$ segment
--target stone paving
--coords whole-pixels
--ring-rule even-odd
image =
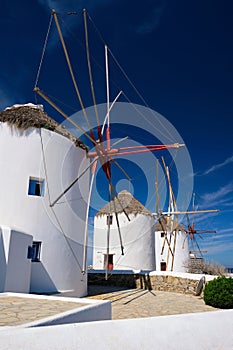
[[[100,300],[110,300],[112,307],[112,319],[116,320],[121,319],[138,318],[189,313],[212,311],[219,310],[204,304],[203,298],[177,293],[138,289],[127,289],[115,287],[99,286],[88,286],[88,298]],[[61,297],[61,300],[55,300],[31,298],[26,298],[15,296],[0,296],[0,326],[14,326],[30,322],[84,306],[82,303],[62,301],[63,296],[75,297],[75,294],[69,293],[55,295]]]
[[[205,304],[202,298],[194,296],[171,292],[153,291],[138,289],[120,289],[108,287],[108,288],[100,286],[89,286],[89,298],[95,299],[110,300],[112,304],[112,319],[140,318],[167,315],[171,315],[189,313],[193,313],[211,311],[216,311],[219,310]]]
[[[0,296],[0,326],[13,326],[23,324],[54,315],[80,307],[87,304],[85,304],[74,302],[66,302],[58,300],[41,299],[31,298],[27,298],[8,296]]]

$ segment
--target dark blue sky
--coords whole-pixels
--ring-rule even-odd
[[[217,229],[217,234],[201,242],[202,247],[208,250],[207,258],[233,266],[233,184],[232,176],[233,170],[233,118],[233,2],[229,0],[175,0],[155,0],[133,1],[127,0],[69,1],[36,0],[9,1],[3,0],[1,4],[0,23],[0,40],[2,49],[0,59],[0,109],[16,103],[35,102],[33,90],[52,7],[60,14],[65,24],[83,40],[83,25],[81,13],[76,16],[66,16],[65,11],[80,11],[85,6],[105,41],[149,106],[169,120],[185,141],[194,168],[196,201],[200,208],[219,208],[221,213],[196,220],[196,228]],[[66,67],[63,72],[60,67],[65,67],[63,55],[58,49],[59,43],[52,31],[45,61],[40,78],[41,88],[55,95],[57,90],[59,98],[73,105],[72,94],[67,94]],[[142,104],[142,102],[124,78],[115,64],[110,61],[111,79],[123,89],[132,102]],[[90,39],[97,59],[104,68],[101,42],[96,35],[90,22]],[[84,61],[80,58],[79,65],[80,76],[85,105],[91,106],[90,98],[84,93],[88,87],[85,77]],[[105,89],[101,71],[97,66],[96,77],[99,85],[97,95],[98,103],[105,103]],[[50,107],[45,107],[46,111],[53,117]],[[81,52],[81,46],[77,45],[77,53]],[[111,95],[115,96],[114,86]],[[73,108],[80,109],[77,103]],[[68,28],[65,35],[68,39]]]

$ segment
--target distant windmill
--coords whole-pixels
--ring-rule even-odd
[[[183,260],[189,256],[191,245],[193,249],[192,253],[197,252],[202,255],[205,252],[201,250],[196,237],[197,234],[199,236],[204,233],[216,233],[212,230],[196,230],[194,227],[194,220],[190,223],[189,215],[195,216],[193,215],[204,213],[214,213],[219,211],[217,210],[194,210],[194,203],[192,211],[178,211],[175,196],[172,187],[170,178],[169,169],[166,165],[163,156],[162,161],[168,185],[169,193],[169,198],[168,211],[163,211],[159,210],[158,178],[158,171],[156,171],[157,175],[156,186],[156,213],[154,214],[158,222],[156,226],[156,231],[161,232],[163,239],[160,255],[163,257],[160,268],[172,271],[174,270],[174,265],[177,260]],[[178,216],[181,215],[187,215],[188,225],[187,228],[179,223]],[[196,245],[196,251],[194,248]]]
[[[202,234],[207,234],[216,233],[216,231],[214,230],[199,230],[195,229],[194,219],[194,215],[197,214],[204,213],[217,212],[217,210],[197,211],[195,211],[195,192],[193,195],[193,208],[192,212],[186,214],[188,224],[187,227],[186,232],[187,236],[186,237],[189,241],[190,250],[190,254],[195,258],[198,253],[202,259],[203,257],[203,253],[205,253],[208,251],[202,251],[198,242],[197,237],[201,238],[203,240]],[[192,222],[190,222],[190,215],[192,215]]]
[[[166,178],[167,182],[168,192],[168,211],[166,212],[159,210],[158,176],[158,162],[157,160],[156,173],[156,211],[155,216],[158,222],[155,226],[156,244],[156,269],[174,271],[172,270],[181,271],[182,269],[182,261],[187,259],[189,253],[188,244],[185,250],[182,246],[185,236],[185,231],[183,227],[178,223],[177,205],[171,182],[169,170],[168,166],[166,166],[164,158],[162,156],[162,161],[164,168]]]

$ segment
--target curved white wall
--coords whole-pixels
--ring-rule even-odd
[[[130,214],[129,216],[131,221],[129,222],[124,213],[118,214],[124,250],[124,255],[121,255],[120,241],[115,216],[113,213],[113,221],[110,227],[110,248],[109,253],[114,254],[113,258],[114,270],[127,270],[131,269],[136,270],[155,270],[155,253],[154,246],[155,246],[153,229],[154,219],[148,215],[136,214],[138,215]],[[102,215],[100,216],[96,216],[94,220],[94,239],[93,262],[93,269],[104,269],[104,254],[106,253],[107,239],[107,215]]]
[[[51,131],[44,129],[30,129],[22,131],[4,123],[0,123],[0,131],[1,135],[0,142],[0,191],[1,195],[0,208],[0,224],[32,235],[34,241],[42,241],[41,254],[41,262],[32,262],[31,292],[49,292],[67,290],[75,290],[79,296],[85,295],[87,290],[86,276],[81,275],[83,251],[83,243],[86,203],[89,185],[89,173],[87,172],[65,196],[52,209],[50,205],[78,175],[89,163],[85,151],[77,147],[68,139]],[[45,179],[45,191],[43,197],[32,196],[28,195],[29,176]]]
[[[155,234],[156,249],[155,253],[156,257],[156,271],[161,271],[161,262],[165,262],[167,265],[166,271],[182,272],[186,272],[187,269],[184,267],[184,263],[189,259],[189,248],[187,236],[185,232],[179,231],[176,232],[176,238],[175,237],[175,233],[171,234],[167,232],[167,238],[170,243],[171,250],[173,251],[174,245],[175,245],[174,259],[173,264],[173,270],[172,267],[172,261],[173,259],[167,243],[166,241],[164,246],[164,238],[165,237],[161,237],[161,231],[156,231]],[[162,256],[161,255],[163,244],[164,247]],[[176,239],[176,243],[175,240]]]

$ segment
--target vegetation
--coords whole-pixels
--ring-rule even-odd
[[[204,300],[206,304],[214,307],[224,309],[228,309],[233,308],[233,278],[227,278],[224,276],[215,279],[209,282],[208,283],[205,288],[204,293]]]
[[[184,266],[186,267],[188,273],[208,274],[209,275],[222,276],[226,275],[227,271],[225,267],[221,265],[214,262],[207,262],[202,259],[195,258],[197,259],[189,259],[185,262]]]

